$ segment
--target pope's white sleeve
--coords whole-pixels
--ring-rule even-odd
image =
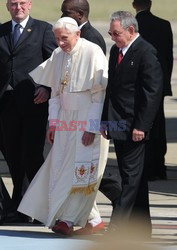
[[[105,90],[102,90],[102,91],[92,94],[92,103],[87,117],[86,130],[87,131],[92,133],[99,134],[101,117],[103,107],[103,103],[105,94]]]
[[[100,129],[100,124],[103,106],[108,77],[108,64],[107,60],[105,56],[100,48],[99,47],[96,54],[95,52],[95,57],[94,78],[94,82],[92,87],[90,91],[91,91],[91,104],[90,109],[88,113],[87,120],[86,131],[87,131],[98,134]]]
[[[48,118],[49,122],[49,126],[55,126],[59,123],[59,119],[58,115],[60,107],[60,101],[59,96],[56,96],[50,99],[49,100],[49,114]]]

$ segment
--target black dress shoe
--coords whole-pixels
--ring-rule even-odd
[[[17,212],[12,212],[7,214],[3,219],[1,222],[1,224],[7,224],[5,223],[10,224],[25,223],[29,223],[30,221],[30,217],[29,217],[26,215],[20,213],[16,211]]]
[[[152,181],[163,180],[167,180],[167,175],[165,174],[161,174],[154,176],[150,176],[148,177],[148,181]]]
[[[164,171],[164,173],[160,173],[159,176],[160,180],[167,180],[167,175]]]
[[[45,223],[42,223],[42,222],[35,219],[32,221],[33,224],[38,225],[43,225]]]
[[[6,217],[6,214],[2,213],[0,215],[0,225],[2,225],[3,224]]]
[[[159,176],[149,176],[148,179],[148,181],[155,181],[160,180]]]

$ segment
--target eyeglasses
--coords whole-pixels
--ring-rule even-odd
[[[112,37],[112,36],[117,37],[121,35],[122,33],[114,31],[113,33],[109,31],[108,30],[108,34]]]

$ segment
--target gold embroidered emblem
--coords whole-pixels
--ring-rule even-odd
[[[79,164],[76,163],[74,174],[73,185],[70,192],[72,194],[79,193],[83,193],[84,195],[88,195],[94,192],[95,192],[97,183],[97,176],[98,168],[98,164],[97,162],[93,162],[91,163],[83,163]]]
[[[82,176],[86,173],[86,170],[83,164],[80,168],[79,170],[78,168],[79,175]]]
[[[95,168],[96,167],[92,164],[94,163],[91,164],[90,174],[92,174],[94,172]]]

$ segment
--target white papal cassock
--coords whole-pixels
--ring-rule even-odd
[[[108,152],[108,141],[102,138],[99,132],[99,126],[100,120],[107,82],[107,60],[100,47],[84,39],[79,38],[78,42],[72,51],[68,53],[63,52],[60,48],[57,48],[49,59],[40,65],[33,71],[30,74],[36,83],[51,87],[52,89],[51,99],[49,101],[49,119],[50,125],[56,125],[56,131],[53,145],[44,163],[32,181],[19,206],[18,211],[28,215],[42,222],[47,226],[52,227],[55,223],[56,219],[70,221],[77,225],[84,226],[91,211],[105,166]],[[89,146],[83,146],[81,139],[84,133],[83,128],[91,132],[95,133],[94,143]],[[64,80],[65,86],[61,85]]]

